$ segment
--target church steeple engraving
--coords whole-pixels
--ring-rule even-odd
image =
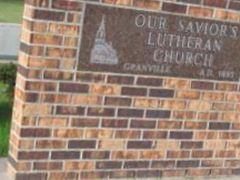
[[[105,22],[106,17],[104,14],[102,17],[102,20],[99,28],[96,35],[95,41],[100,41],[105,42],[106,37],[106,33]]]
[[[94,64],[103,64],[114,65],[118,64],[118,59],[116,51],[112,46],[112,44],[107,42],[106,39],[106,16],[104,15],[103,14],[102,19],[100,25],[96,33],[94,44],[92,49],[91,52],[90,62]]]

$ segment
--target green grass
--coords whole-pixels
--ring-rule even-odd
[[[0,0],[0,22],[15,23],[21,23],[23,10],[23,0]]]
[[[3,93],[2,90],[7,88],[7,86],[1,83],[0,84],[0,157],[4,157],[7,156],[8,152],[9,136],[10,127],[11,117],[11,109],[12,109],[9,97],[5,94],[7,93]]]

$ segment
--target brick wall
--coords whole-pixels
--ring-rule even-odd
[[[21,46],[19,54],[19,65],[15,95],[13,118],[10,141],[9,164],[9,172],[18,180],[27,179],[32,180],[59,179],[78,179],[111,178],[177,176],[203,176],[236,175],[240,174],[240,146],[239,141],[240,131],[240,84],[221,81],[204,81],[191,79],[121,74],[76,71],[78,43],[80,35],[82,11],[86,1],[50,0],[25,0],[25,7],[22,27]],[[113,6],[122,6],[133,8],[140,8],[186,14],[190,16],[239,22],[240,18],[240,1],[236,0],[167,0],[163,1],[145,0],[102,0],[102,2],[94,1],[87,1],[91,3],[102,3]]]

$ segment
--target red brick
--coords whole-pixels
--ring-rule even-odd
[[[230,123],[218,122],[210,122],[209,125],[209,129],[220,130],[229,130],[230,128]]]
[[[220,168],[216,169],[212,169],[211,174],[211,175],[216,176],[221,176],[219,175],[224,176],[228,176],[232,175],[232,169],[223,168]]]
[[[134,96],[146,96],[147,90],[148,89],[142,88],[137,88],[127,87],[123,87],[122,90],[121,94],[123,95]]]
[[[84,115],[85,110],[86,109],[82,107],[78,107],[64,106],[57,106],[56,113],[56,114],[63,115]]]
[[[219,138],[224,139],[231,139],[229,140],[234,139],[238,139],[239,137],[239,133],[237,132],[220,132],[219,134]]]
[[[88,116],[97,116],[106,117],[110,117],[114,116],[115,112],[115,109],[109,108],[88,108],[87,113]]]
[[[238,10],[240,10],[240,2],[237,0],[231,0],[229,5],[229,9]]]
[[[181,129],[182,125],[182,122],[178,121],[167,121],[161,120],[159,121],[158,122],[158,128],[161,129]]]
[[[48,159],[49,152],[45,151],[34,151],[28,152],[24,151],[20,151],[18,154],[18,159],[21,160],[37,160],[44,159]]]
[[[70,48],[61,48],[51,47],[47,47],[46,50],[46,56],[54,58],[74,58],[76,55],[76,49]]]
[[[227,6],[227,2],[229,1],[225,0],[204,0],[204,5],[212,6],[217,7],[222,7],[223,8]]]
[[[118,117],[143,117],[143,110],[137,109],[119,109],[118,112]]]
[[[158,170],[144,170],[140,171],[137,171],[137,177],[141,178],[144,177],[160,177],[162,172]]]
[[[167,151],[167,158],[173,159],[180,158],[189,158],[190,156],[190,151],[182,151],[184,150],[179,151],[175,150],[170,150],[172,151]]]
[[[128,120],[126,119],[118,119],[120,120],[116,119],[103,119],[102,122],[101,126],[103,127],[116,128],[126,128],[128,125]]]
[[[64,160],[67,159],[79,159],[80,157],[80,152],[76,151],[53,151],[51,154],[51,159],[55,159],[53,160],[58,159]]]
[[[123,5],[130,5],[131,4],[131,0],[104,0],[101,2],[110,4]]]
[[[200,163],[198,160],[185,160],[183,161],[177,161],[177,167],[185,168],[198,167]]]
[[[142,131],[139,131],[135,130],[137,131],[129,130],[118,130],[117,132],[116,130],[115,138],[131,139],[136,139],[140,138],[141,132]]]
[[[67,147],[74,149],[95,149],[96,145],[96,141],[94,140],[70,140],[69,142],[69,146]]]
[[[193,16],[200,17],[212,17],[213,15],[213,9],[202,7],[190,6],[189,9],[189,14]]]
[[[128,149],[150,149],[152,146],[152,141],[128,141],[127,146]]]
[[[96,74],[86,73],[78,72],[76,77],[77,81],[86,82],[93,82],[97,83],[97,82],[101,83],[99,82],[104,82],[104,80],[105,76],[102,74]]]
[[[45,71],[43,77],[44,75],[44,79],[57,80],[72,80],[73,76],[73,74],[69,72],[65,72],[59,71],[55,72],[57,71]]]
[[[149,96],[151,97],[166,98],[173,98],[174,94],[174,90],[164,89],[150,89],[150,91]]]
[[[137,167],[137,169],[142,168],[148,168],[150,163],[148,162],[150,161],[128,161],[124,163],[124,168],[128,169],[132,169],[132,168],[136,169]]]
[[[72,172],[51,172],[49,176],[49,180],[53,180],[58,179],[58,180],[73,179],[78,179],[78,173]]]
[[[50,11],[44,10],[35,10],[34,13],[34,18],[37,19],[41,20],[54,21],[63,21],[65,16],[65,13],[61,12]]]
[[[207,125],[207,123],[205,122],[198,122],[186,121],[184,124],[184,128],[187,129],[206,129]]]
[[[33,180],[31,179],[38,180],[47,179],[47,173],[39,173],[35,172],[37,173],[17,173],[16,176],[15,180],[20,180],[27,179],[31,180],[29,179]]]
[[[195,158],[209,158],[213,157],[213,151],[205,150],[194,150],[192,153],[192,157]]]
[[[160,2],[155,0],[133,0],[133,6],[141,8],[158,10],[160,7]]]
[[[36,148],[43,149],[50,149],[48,148],[55,149],[66,148],[66,142],[61,140],[37,140],[36,143]]]
[[[240,165],[240,160],[226,160],[225,163],[225,167],[234,167],[232,168],[239,167]]]
[[[84,160],[85,159],[109,159],[110,153],[109,151],[84,151],[82,156]]]
[[[152,168],[166,169],[170,169],[175,167],[175,161],[173,160],[160,160],[158,161],[154,160],[151,165]]]
[[[64,92],[79,93],[88,93],[89,89],[89,86],[85,84],[68,83],[61,83],[60,86],[60,92]]]
[[[106,97],[105,100],[105,105],[120,106],[130,106],[131,104],[131,98],[115,97]]]
[[[84,179],[105,179],[109,177],[109,172],[105,171],[90,171],[84,172],[85,171],[81,172],[81,178]]]
[[[182,141],[181,144],[181,149],[199,149],[203,148],[203,142],[201,141]]]
[[[133,128],[147,128],[154,129],[156,126],[156,121],[146,120],[131,120],[130,127]]]
[[[22,130],[21,128],[20,136],[23,137],[50,137],[51,130],[50,129],[38,128],[23,128]]]
[[[237,84],[227,83],[217,83],[216,88],[217,90],[226,91],[237,91],[237,86],[238,88]]]
[[[31,43],[38,44],[53,45],[61,45],[62,41],[62,37],[61,36],[53,35],[49,35],[35,34],[31,34]]]
[[[174,111],[173,113],[173,117],[177,119],[195,119],[196,117],[196,112],[192,111]]]
[[[76,23],[80,22],[81,16],[79,13],[72,13],[70,11],[67,15],[67,22],[72,23]]]
[[[211,172],[211,170],[209,169],[188,169],[186,173],[187,176],[195,176],[193,177],[200,176],[209,176]]]
[[[147,110],[146,115],[147,118],[170,118],[171,112],[166,110]]]
[[[164,170],[162,175],[164,176],[162,177],[179,177],[180,176],[181,177],[185,175],[186,174],[185,170]]]
[[[102,161],[100,162],[96,162],[96,169],[121,169],[122,163],[123,162],[117,161]]]
[[[192,81],[191,86],[192,89],[207,90],[213,90],[214,88],[214,83],[208,82],[196,81]]]
[[[133,84],[134,80],[134,77],[128,76],[123,76],[109,75],[107,79],[107,83],[116,84]]]
[[[223,150],[221,151],[217,151],[216,153],[216,157],[219,158],[232,158],[236,157],[236,152],[232,150]]]
[[[124,170],[116,170],[112,172],[110,172],[110,178],[116,179],[121,178],[134,178],[135,176],[135,171],[133,170],[134,171]]]
[[[167,133],[168,135],[167,131],[143,131],[143,139],[166,139],[167,137]]]
[[[147,78],[139,77],[137,80],[137,85],[150,86],[154,86],[161,87],[163,83],[163,80],[158,78]]]
[[[44,50],[42,46],[32,46],[25,43],[21,42],[20,46],[20,50],[25,53],[29,55],[42,56],[43,56],[43,54]]]
[[[203,0],[176,0],[179,2],[189,3],[196,4],[201,4],[201,1]]]
[[[103,129],[85,129],[85,138],[101,138],[99,139],[106,138],[112,138],[113,134],[113,130],[109,128],[110,129],[106,129],[107,128]]]
[[[202,160],[201,165],[203,167],[222,167],[223,165],[223,161],[221,160]]]
[[[186,12],[187,7],[184,5],[177,4],[164,2],[162,6],[162,10],[165,11],[178,13],[182,13],[185,14]]]
[[[63,164],[62,162],[34,162],[33,167],[34,170],[62,170]]]
[[[193,137],[193,132],[187,131],[171,131],[170,134],[170,138],[173,139],[192,139]]]
[[[41,102],[48,103],[70,103],[70,95],[60,94],[42,94],[41,97]]]
[[[53,0],[52,5],[53,8],[58,9],[68,10],[75,11],[80,11],[82,8],[82,4],[83,3],[79,2],[64,0]]]
[[[111,157],[113,159],[126,159],[124,160],[138,159],[138,152],[137,152],[133,150],[131,151],[113,151]]]
[[[236,169],[232,169],[232,174],[235,175],[239,175],[240,173],[240,169],[238,168]]]

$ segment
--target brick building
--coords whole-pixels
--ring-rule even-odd
[[[10,142],[9,163],[9,173],[18,180],[73,179],[162,177],[171,176],[205,176],[236,175],[240,174],[240,152],[239,148],[240,124],[240,89],[239,82],[233,81],[204,80],[193,78],[176,77],[107,72],[101,72],[77,70],[79,45],[83,24],[83,17],[86,4],[90,4],[173,14],[177,15],[240,24],[240,1],[236,0],[96,0],[92,1],[68,0],[25,0],[25,6],[22,27],[21,45],[19,55],[19,64],[15,94],[14,108]]]

